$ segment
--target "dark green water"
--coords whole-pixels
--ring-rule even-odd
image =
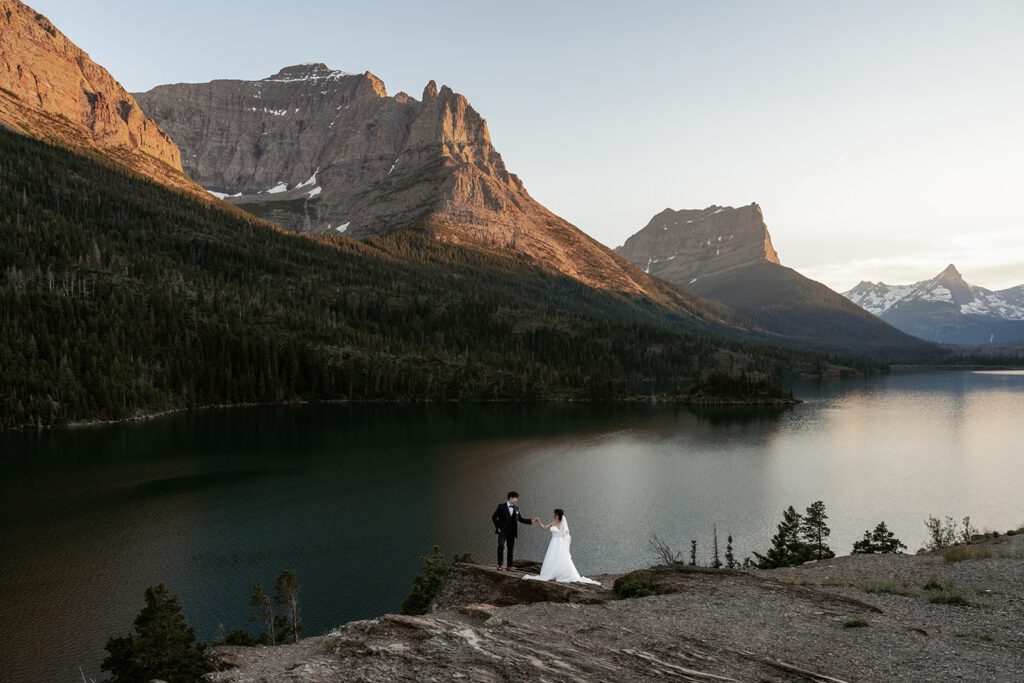
[[[713,525],[734,536],[739,557],[765,546],[783,507],[825,499],[832,519],[832,546],[843,555],[864,531],[882,519],[914,550],[922,544],[926,515],[970,515],[978,527],[1000,529],[1024,525],[1020,491],[1024,480],[1024,374],[933,373],[896,375],[864,381],[796,386],[806,403],[793,409],[697,411],[677,406],[554,404],[303,406],[214,410],[119,426],[0,436],[0,519],[0,681],[80,680],[79,668],[98,678],[103,644],[109,635],[127,633],[146,586],[163,581],[180,597],[190,622],[205,640],[246,624],[248,592],[254,580],[269,584],[282,569],[293,569],[300,576],[306,635],[314,635],[344,621],[396,610],[418,568],[418,556],[435,544],[490,561],[494,550],[489,515],[509,487],[521,491],[523,512],[547,516],[555,506],[565,508],[572,524],[574,558],[583,574],[622,570],[651,563],[646,540],[654,531],[681,549],[696,537],[705,558]],[[540,558],[548,534],[526,528],[517,555]]]

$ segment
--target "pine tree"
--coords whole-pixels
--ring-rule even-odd
[[[105,648],[109,654],[100,667],[111,674],[106,683],[130,683],[159,679],[174,683],[192,683],[211,670],[203,655],[204,646],[196,641],[196,633],[186,624],[179,602],[162,583],[145,591],[146,604],[134,621],[134,633],[127,636],[109,638]]]
[[[902,548],[906,550],[907,546],[894,536],[893,532],[889,531],[884,521],[877,525],[873,531],[865,531],[863,539],[854,543],[852,553],[857,554],[885,554],[898,553]]]
[[[275,602],[279,613],[286,622],[284,631],[281,635],[283,640],[290,638],[293,643],[297,643],[302,626],[298,611],[299,582],[296,575],[291,570],[284,570],[277,579],[275,585]]]
[[[733,548],[733,540],[731,534],[727,538],[727,544],[725,553],[726,565],[728,569],[734,569],[738,567],[738,564],[735,558]]]
[[[253,584],[250,605],[255,608],[250,618],[253,622],[263,624],[265,629],[262,639],[272,646],[277,644],[277,632],[281,624],[281,618],[275,614],[274,602],[264,590],[261,584],[258,582]]]
[[[712,567],[716,569],[723,567],[720,559],[719,554],[717,531],[717,525],[713,525],[713,552]]]
[[[789,506],[784,512],[782,521],[778,524],[777,533],[771,538],[771,546],[765,554],[755,553],[758,568],[765,569],[797,565],[811,559],[808,547],[801,541],[800,534],[802,519],[793,506]]]
[[[697,542],[695,539],[691,539],[690,546],[690,566],[696,566],[697,562],[696,558],[697,550]]]
[[[825,542],[831,531],[827,524],[828,516],[825,510],[825,504],[821,501],[816,501],[807,507],[800,528],[800,534],[802,539],[811,550],[811,559],[820,560],[834,557],[835,554]]]

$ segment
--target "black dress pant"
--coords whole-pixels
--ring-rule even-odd
[[[505,552],[505,547],[507,543],[507,567],[512,567],[513,561],[514,546],[516,539],[515,537],[510,537],[506,538],[505,534],[499,532],[498,536],[497,555],[497,562],[498,566],[502,565]]]

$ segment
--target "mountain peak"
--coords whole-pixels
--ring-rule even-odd
[[[954,264],[950,263],[935,279],[940,280],[963,281],[963,277]]]
[[[933,278],[903,285],[863,282],[842,295],[904,331],[927,340],[955,344],[982,344],[996,342],[1015,342],[1024,338],[1024,286],[1018,292],[1013,289],[994,291],[967,283],[954,264],[949,264],[941,273]]]
[[[654,216],[647,226],[632,236],[616,251],[653,274],[675,282],[684,282],[748,264],[765,262],[779,264],[779,258],[774,248],[760,207],[755,203],[736,208],[728,206],[711,205],[703,209],[689,210],[664,210]]]
[[[279,82],[302,81],[321,79],[336,79],[352,75],[342,71],[330,69],[326,64],[317,62],[310,62],[286,67],[271,76],[261,79],[265,82]]]

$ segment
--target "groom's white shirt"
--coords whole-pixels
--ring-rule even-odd
[[[514,508],[512,505],[508,505],[509,512],[511,517],[514,517]]]

